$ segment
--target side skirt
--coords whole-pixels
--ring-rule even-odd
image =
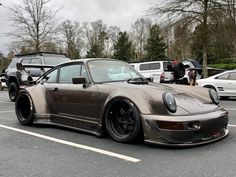
[[[71,117],[63,115],[44,114],[44,115],[35,114],[34,124],[43,124],[54,125],[58,126],[75,130],[87,133],[92,134],[96,136],[102,137],[103,133],[102,129],[102,125],[98,124],[98,122],[76,118]]]

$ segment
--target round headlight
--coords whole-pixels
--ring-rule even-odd
[[[213,89],[209,89],[209,94],[212,101],[214,103],[218,105],[219,103],[219,98],[217,92]]]
[[[167,93],[165,93],[162,95],[163,99],[163,101],[165,105],[170,112],[175,113],[177,108],[176,103],[174,97],[171,93],[165,92]]]

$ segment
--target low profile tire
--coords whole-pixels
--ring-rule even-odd
[[[11,83],[10,83],[8,91],[9,93],[9,97],[11,101],[15,102],[19,91],[19,89],[18,85],[14,82],[13,82]]]
[[[107,131],[112,138],[116,141],[123,143],[129,143],[137,141],[143,139],[142,129],[141,122],[138,111],[135,105],[133,105],[130,101],[126,100],[120,100],[118,101],[112,102],[108,107],[105,116],[105,123]]]
[[[17,117],[19,121],[22,125],[31,125],[33,123],[34,115],[34,106],[31,98],[27,92],[20,92],[17,98],[15,105],[15,110]]]

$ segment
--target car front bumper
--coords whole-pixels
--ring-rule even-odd
[[[204,144],[216,141],[221,139],[227,136],[229,132],[227,128],[228,122],[228,112],[222,108],[212,112],[208,113],[191,115],[185,116],[177,116],[171,115],[167,116],[149,115],[140,115],[142,120],[143,126],[144,136],[145,142],[157,144],[161,145],[176,146],[191,146]]]

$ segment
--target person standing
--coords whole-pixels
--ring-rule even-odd
[[[188,73],[189,81],[189,85],[191,86],[195,86],[196,76],[195,70],[191,68],[190,69]]]

